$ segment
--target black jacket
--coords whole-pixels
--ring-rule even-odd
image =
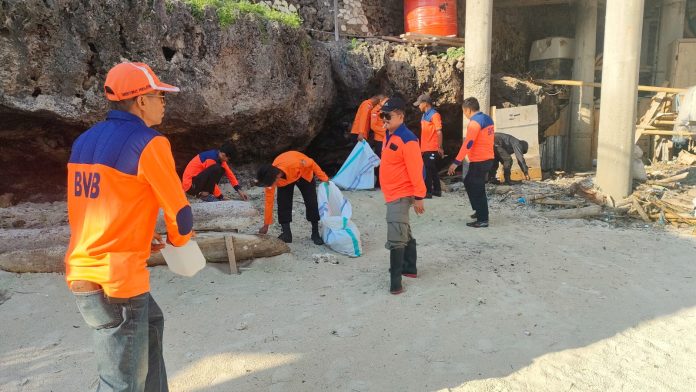
[[[508,134],[496,132],[494,138],[495,149],[501,148],[509,154],[515,154],[517,161],[520,167],[525,174],[528,174],[528,167],[524,158],[524,154],[528,152],[528,144],[526,141],[522,141]]]

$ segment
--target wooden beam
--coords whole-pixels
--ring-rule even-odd
[[[535,81],[537,82],[555,85],[582,86],[589,86],[599,88],[601,88],[601,83],[591,82],[587,82],[571,80],[554,80],[540,79]],[[684,93],[688,89],[652,86],[638,85],[638,91],[657,92],[671,93],[675,94]]]
[[[495,0],[494,3],[494,7],[499,8],[524,7],[537,6],[560,5],[570,5],[571,1],[569,0]]]

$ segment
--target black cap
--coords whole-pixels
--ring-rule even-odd
[[[416,102],[413,103],[413,106],[418,106],[422,103],[427,103],[432,105],[432,100],[430,96],[426,93],[427,94],[421,94],[416,101]]]
[[[405,109],[405,103],[402,99],[398,97],[393,97],[395,98],[391,98],[382,106],[381,111],[387,113],[391,112],[395,110],[399,110],[404,111]]]

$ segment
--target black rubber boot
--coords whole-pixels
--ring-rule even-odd
[[[290,227],[290,226],[289,222],[288,224],[281,224],[282,230],[281,234],[277,237],[286,243],[292,243],[292,235]]]
[[[405,252],[405,248],[398,248],[390,250],[390,293],[395,294],[399,294],[404,291],[401,283],[402,277],[402,272],[404,260]]]
[[[315,245],[324,245],[324,242],[318,230],[318,222],[314,221],[312,223],[311,221],[312,227],[312,231],[311,238]]]
[[[412,278],[417,278],[417,255],[416,240],[412,238],[407,244],[405,249],[404,260],[402,275]]]

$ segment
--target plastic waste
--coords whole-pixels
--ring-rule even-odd
[[[167,244],[161,251],[162,254],[170,270],[176,274],[188,277],[192,277],[205,266],[206,261],[197,243],[193,240],[189,240],[185,246],[177,247]]]
[[[358,190],[373,189],[375,184],[374,168],[380,165],[380,159],[372,150],[366,140],[358,142],[338,172],[332,179],[335,184],[342,189],[349,190]]]
[[[337,186],[332,182],[320,184],[317,189],[320,219],[320,231],[325,244],[338,253],[353,257],[359,257],[362,253],[362,249],[360,237],[360,233],[356,225],[351,221],[352,213],[352,207],[349,201],[345,199]]]

